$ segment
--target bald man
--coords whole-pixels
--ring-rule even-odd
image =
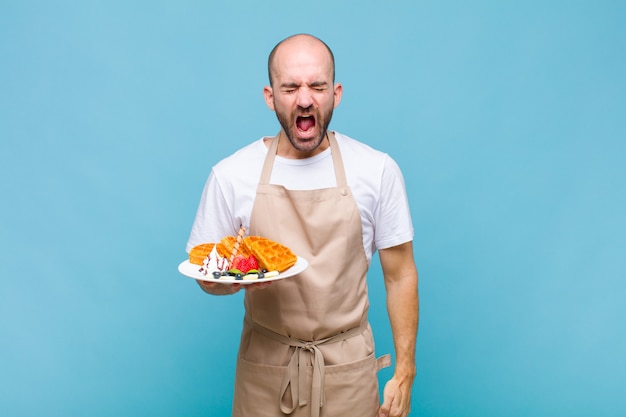
[[[335,82],[335,66],[333,52],[323,41],[310,35],[298,34],[283,40],[271,51],[268,61],[269,84],[263,91],[266,104],[276,115],[281,128],[277,136],[261,138],[221,161],[212,168],[205,186],[187,246],[187,251],[199,244],[218,241],[225,236],[235,235],[242,225],[253,235],[263,236],[282,243],[308,262],[308,267],[294,276],[281,280],[244,285],[197,281],[205,292],[216,295],[233,294],[245,288],[245,314],[236,371],[233,416],[362,417],[389,416],[403,417],[409,414],[412,384],[415,374],[415,345],[418,323],[418,276],[412,249],[413,229],[403,176],[397,164],[388,155],[329,128],[334,108],[339,105],[343,92],[341,84]],[[390,355],[375,356],[373,334],[368,318],[367,270],[377,250],[382,265],[396,358],[393,377],[386,383],[381,404],[377,376],[378,369],[390,365]]]

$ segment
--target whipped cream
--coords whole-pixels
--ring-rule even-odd
[[[214,272],[221,272],[229,270],[229,262],[227,258],[221,257],[218,253],[215,245],[212,250],[203,261],[203,264],[199,271],[201,273],[204,275],[211,274]]]

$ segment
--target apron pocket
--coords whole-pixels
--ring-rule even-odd
[[[372,417],[377,416],[380,404],[377,374],[378,366],[375,356],[371,354],[365,358],[348,364],[325,366],[325,388],[326,402],[324,407],[326,411],[326,417],[343,417],[347,416]]]
[[[286,370],[286,366],[263,365],[250,362],[240,357],[238,357],[235,379],[235,387],[233,405],[233,417],[273,417],[286,415],[280,411],[279,402],[279,392],[282,380]]]
[[[325,366],[325,404],[321,411],[320,415],[326,417],[344,417],[348,416],[371,417],[377,416],[380,403],[377,374],[379,363],[372,354],[364,358],[354,362],[338,365]],[[298,407],[290,414],[284,414],[280,409],[279,393],[283,377],[287,370],[287,366],[277,366],[252,363],[240,357],[237,363],[233,409],[232,417],[267,417],[288,416],[293,417],[310,416],[310,402],[304,407]],[[307,389],[310,390],[312,368],[308,365],[305,371],[307,375]],[[309,397],[310,392],[306,392],[305,397]],[[288,403],[292,398],[286,398]]]

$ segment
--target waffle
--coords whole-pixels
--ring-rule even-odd
[[[259,267],[268,271],[277,271],[282,272],[294,265],[297,260],[297,256],[287,247],[279,243],[263,237],[257,236],[248,236],[243,241],[242,247],[256,257],[259,263]]]
[[[232,254],[236,244],[236,236],[227,236],[222,239],[218,244],[217,249],[219,255],[225,258],[230,258]],[[240,243],[237,253],[247,257],[252,253],[245,248]]]
[[[192,248],[189,253],[189,262],[193,264],[202,265],[205,259],[213,249],[213,247],[217,245],[217,252],[219,256],[227,259],[231,257],[236,243],[236,236],[227,236],[217,243],[206,243],[200,244]],[[237,253],[247,257],[251,255],[251,252],[245,248],[243,244],[240,244]]]
[[[212,250],[215,245],[214,243],[203,243],[205,244],[200,244],[192,248],[189,253],[189,261],[193,264],[202,265],[204,260]]]

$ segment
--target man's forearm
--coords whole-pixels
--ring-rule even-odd
[[[417,271],[408,273],[399,279],[387,282],[387,306],[392,332],[396,357],[396,362],[395,373],[397,377],[411,379],[411,384],[415,374],[415,348],[419,317],[419,309],[418,286]]]

